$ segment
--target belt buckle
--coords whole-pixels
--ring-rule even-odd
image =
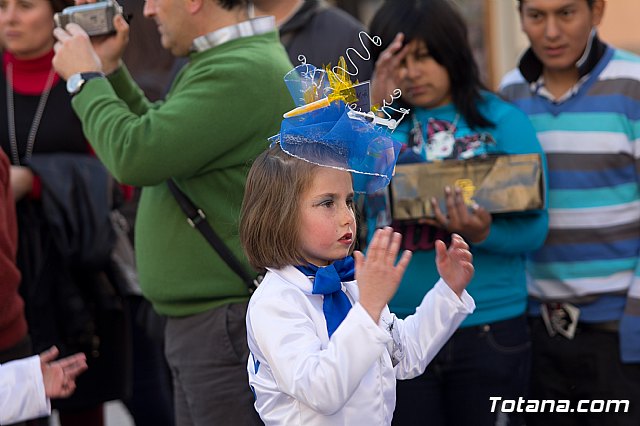
[[[580,312],[579,308],[569,303],[545,303],[541,305],[541,314],[549,336],[552,337],[558,334],[570,340],[574,338],[578,322]]]

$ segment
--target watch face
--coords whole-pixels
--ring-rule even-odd
[[[74,94],[78,92],[84,81],[81,74],[80,73],[76,73],[71,76],[67,82],[67,90],[70,94]]]

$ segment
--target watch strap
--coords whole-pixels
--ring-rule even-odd
[[[92,79],[105,77],[105,74],[101,72],[83,72],[79,73],[79,77],[78,82],[75,87],[71,88],[73,89],[68,91],[72,95],[79,93],[86,82]],[[74,74],[70,79],[77,78]]]

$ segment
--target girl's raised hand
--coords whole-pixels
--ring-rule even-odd
[[[460,235],[456,234],[452,234],[452,239],[449,249],[447,249],[445,243],[440,240],[436,241],[436,264],[439,274],[454,292],[460,297],[462,293],[471,280],[474,274],[474,268],[472,262],[472,256],[468,245]]]
[[[368,248],[366,258],[363,253],[358,251],[354,252],[355,268],[355,277],[358,283],[360,295],[360,303],[373,319],[377,323],[383,309],[396,292],[402,278],[411,258],[412,252],[404,251],[399,261],[396,263],[402,238],[400,234],[393,231],[390,226],[376,231]]]

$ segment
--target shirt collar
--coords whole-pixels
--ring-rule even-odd
[[[275,20],[274,16],[265,16],[244,21],[234,25],[228,26],[198,37],[193,40],[192,51],[201,52],[223,44],[232,40],[267,33],[276,29]]]
[[[582,76],[577,83],[573,86],[563,95],[557,98],[546,89],[544,81],[544,78],[541,74],[540,77],[529,85],[531,92],[535,93],[540,96],[544,97],[555,103],[561,103],[567,100],[573,96],[578,92],[580,88],[588,79],[588,75]]]

